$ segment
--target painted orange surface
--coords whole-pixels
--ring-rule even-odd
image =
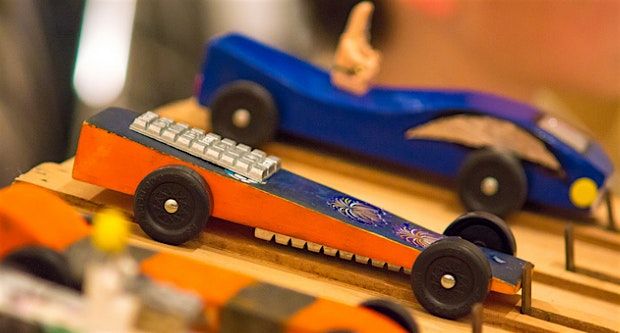
[[[181,289],[192,291],[198,294],[208,305],[220,307],[243,288],[257,281],[253,278],[227,270],[204,264],[198,261],[176,255],[164,253],[159,253],[141,262],[141,270],[145,275],[158,281],[166,281]]]
[[[48,191],[34,185],[16,184],[0,191],[0,256],[6,255],[9,251],[25,245],[43,244],[55,250],[62,251],[71,244],[85,237],[89,232],[89,228],[81,216],[60,198]]]
[[[319,213],[295,203],[256,188],[232,178],[206,170],[198,166],[89,124],[83,123],[72,176],[77,179],[127,194],[133,195],[140,181],[153,171],[159,168],[170,165],[180,165],[188,167],[199,173],[209,185],[213,198],[214,205],[213,216],[252,227],[256,227],[325,245],[404,267],[411,267],[420,252],[414,249]],[[515,286],[493,277],[490,290],[513,295],[519,290],[519,286]]]
[[[406,332],[394,322],[370,310],[348,306],[323,299],[320,299],[309,306],[301,310],[288,320],[286,333],[316,332],[327,332],[338,329],[349,330],[355,332]]]
[[[155,280],[170,283],[179,288],[197,293],[209,307],[220,309],[232,298],[244,288],[258,282],[258,281],[250,277],[223,269],[203,264],[195,260],[171,254],[160,253],[141,262],[141,271],[147,276]],[[314,303],[296,313],[285,325],[287,328],[286,332],[324,332],[331,328],[349,329],[359,333],[370,332],[404,332],[401,328],[393,322],[371,311],[321,299],[317,299]]]
[[[493,291],[500,293],[512,295],[512,294],[516,294],[521,288],[520,282],[516,285],[511,284],[497,278],[493,277],[491,283],[490,289]]]
[[[257,227],[325,245],[405,267],[410,267],[420,252],[414,249],[319,213],[275,195],[265,192],[232,178],[214,173],[182,160],[155,150],[133,141],[88,124],[83,124],[74,164],[73,178],[128,194],[133,195],[140,181],[154,170],[167,165],[184,165],[196,171],[207,181],[212,193],[214,205],[213,216],[253,227]]]

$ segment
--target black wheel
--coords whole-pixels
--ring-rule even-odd
[[[521,209],[526,199],[527,193],[527,178],[519,160],[510,153],[491,149],[483,149],[471,153],[462,166],[458,178],[459,186],[458,190],[460,198],[464,206],[470,211],[486,211],[504,217],[510,213]]]
[[[511,255],[515,255],[517,248],[515,238],[509,226],[500,218],[492,214],[485,212],[471,212],[463,215],[454,220],[444,231],[444,235],[449,236],[458,236],[479,246],[488,248]]]
[[[418,329],[417,325],[410,313],[403,306],[385,299],[372,299],[362,303],[361,306],[372,310],[382,315],[395,322],[404,329],[407,333],[417,333]]]
[[[25,246],[14,251],[6,256],[3,260],[2,264],[43,279],[65,286],[73,288],[78,288],[70,272],[68,261],[62,254],[50,248],[42,246]]]
[[[134,216],[144,232],[154,240],[173,245],[179,245],[197,236],[204,228],[211,214],[213,205],[210,189],[201,176],[191,169],[181,166],[167,166],[153,172],[143,179],[136,190],[134,202]]]
[[[473,305],[484,300],[488,294],[492,277],[490,265],[480,248],[469,242],[457,237],[448,237],[433,243],[419,255],[412,268],[412,289],[419,303],[430,313],[444,318],[455,319],[462,317],[470,313]]]
[[[215,92],[215,96],[210,106],[211,110],[212,127],[214,132],[223,136],[254,147],[259,146],[273,139],[279,123],[277,110],[271,94],[263,87],[250,81],[236,81],[221,88]]]

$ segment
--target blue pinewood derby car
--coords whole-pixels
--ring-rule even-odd
[[[406,89],[375,87],[363,96],[354,95],[332,86],[329,73],[304,61],[238,34],[229,34],[211,40],[206,49],[206,58],[197,82],[196,92],[199,103],[211,108],[213,131],[252,146],[260,145],[271,139],[279,132],[345,149],[352,152],[455,181],[461,201],[468,210],[483,210],[502,216],[522,208],[526,201],[535,206],[551,208],[580,216],[587,215],[601,200],[606,191],[606,181],[612,173],[613,166],[601,146],[580,130],[531,106],[505,98],[481,92],[438,89]]]

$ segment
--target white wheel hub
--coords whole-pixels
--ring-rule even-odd
[[[244,128],[248,127],[251,121],[251,115],[249,111],[245,109],[238,109],[233,113],[232,117],[232,121],[235,126],[239,128]]]
[[[440,282],[442,287],[446,289],[452,289],[456,284],[456,280],[454,276],[450,274],[444,274],[441,278]]]
[[[177,212],[179,207],[177,201],[173,199],[167,199],[164,204],[164,208],[168,213],[173,214]]]
[[[486,177],[481,181],[480,186],[481,191],[484,195],[488,196],[492,196],[494,195],[498,192],[499,188],[499,183],[497,179],[493,177]]]

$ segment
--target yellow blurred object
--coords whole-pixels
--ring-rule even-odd
[[[108,253],[121,253],[125,248],[129,234],[129,223],[122,213],[113,209],[105,209],[96,214],[93,219],[93,232],[91,237],[91,241],[94,247],[103,252]]]
[[[577,207],[584,208],[589,207],[595,200],[597,196],[598,192],[596,183],[592,179],[583,177],[578,179],[571,185],[570,190],[570,199],[573,204]]]

